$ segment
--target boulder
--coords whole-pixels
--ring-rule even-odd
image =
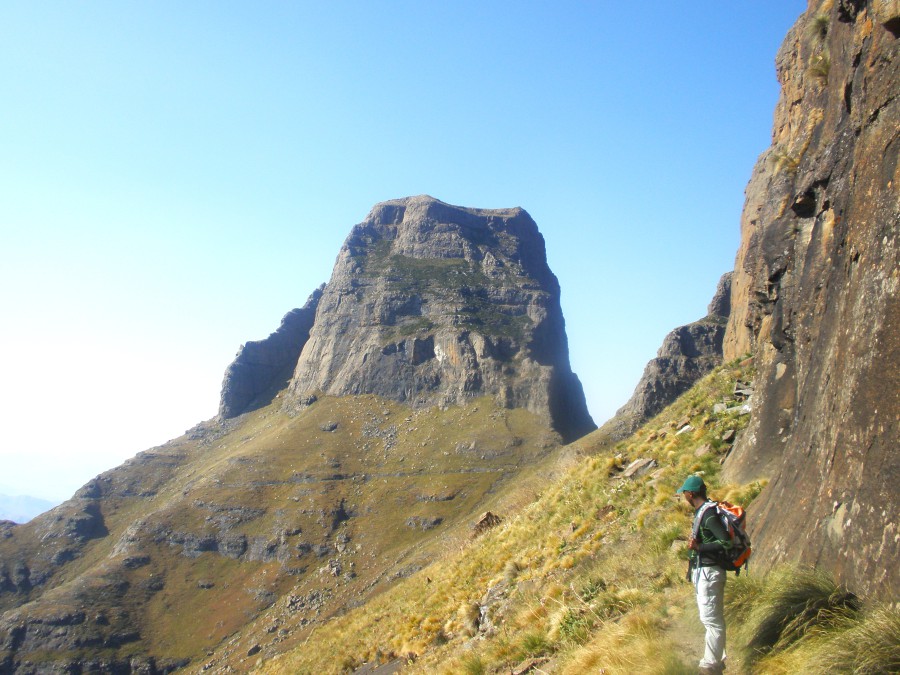
[[[502,522],[502,518],[489,511],[482,514],[477,521],[473,528],[473,536],[478,536],[490,529],[497,526]]]
[[[649,470],[657,465],[656,461],[651,458],[642,458],[634,461],[623,471],[622,475],[627,478],[636,478],[648,472]]]

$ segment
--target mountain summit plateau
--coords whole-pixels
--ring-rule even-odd
[[[311,296],[305,307],[286,316],[281,328],[264,342],[245,345],[226,375],[220,412],[226,418],[243,413],[255,396],[275,393],[264,375],[285,377],[287,365],[294,366],[285,401],[288,409],[299,410],[322,394],[334,396],[374,394],[418,408],[461,404],[488,394],[506,408],[524,408],[540,416],[569,442],[596,428],[586,408],[582,386],[570,367],[558,281],[547,265],[544,241],[533,219],[521,208],[489,210],[452,206],[426,195],[379,203],[351,232],[338,256],[330,282]],[[232,391],[256,392],[241,398],[242,404],[232,403]],[[282,364],[275,376],[274,362]]]

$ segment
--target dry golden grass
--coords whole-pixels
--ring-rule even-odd
[[[597,630],[597,637],[587,645],[574,652],[559,671],[559,675],[581,675],[585,673],[628,674],[659,674],[676,675],[680,673],[694,673],[696,669],[684,665],[678,657],[676,647],[665,635],[665,626],[659,619],[645,614],[630,613],[620,621],[605,624]]]
[[[510,487],[504,496],[506,505],[521,505],[516,512],[503,512],[504,523],[477,539],[460,542],[459,549],[353,611],[322,626],[305,648],[261,664],[260,673],[341,672],[337,655],[350,653],[358,664],[383,655],[416,653],[417,659],[408,672],[491,672],[514,665],[525,656],[552,655],[562,672],[586,672],[603,667],[609,672],[683,672],[677,649],[659,649],[671,643],[674,622],[693,600],[684,578],[685,554],[677,542],[689,529],[690,511],[674,492],[688,471],[701,471],[713,489],[740,499],[756,496],[760,486],[723,486],[718,481],[720,436],[727,428],[740,428],[747,418],[709,415],[712,405],[730,393],[735,374],[731,369],[719,369],[645,427],[656,430],[689,416],[697,431],[648,441],[646,431],[611,448],[607,440],[582,439],[558,478],[547,480],[535,496],[535,484]],[[621,468],[641,456],[656,460],[657,466],[632,480],[621,477]],[[717,449],[701,458],[693,453],[703,443]],[[488,629],[475,623],[486,614],[491,621]],[[524,500],[522,489],[534,497]]]
[[[862,609],[862,601],[822,572],[809,568],[783,567],[763,577],[742,578],[730,586],[727,598],[727,616],[744,662],[750,671],[786,675],[799,672],[820,675],[832,673],[854,673],[860,675],[900,673],[900,610],[887,606],[876,606],[867,610]]]
[[[697,620],[692,587],[684,581],[689,509],[675,493],[686,471],[702,472],[714,496],[747,506],[765,486],[763,481],[742,485],[722,484],[718,477],[722,430],[741,427],[746,418],[709,416],[709,408],[729,392],[735,377],[748,378],[750,374],[723,368],[704,380],[633,438],[612,446],[605,438],[590,435],[576,444],[577,451],[558,467],[559,476],[508,488],[497,503],[505,505],[503,524],[477,539],[457,539],[442,559],[355,610],[322,626],[304,647],[260,665],[260,673],[341,673],[364,662],[413,653],[404,673],[503,673],[528,656],[551,656],[554,673],[694,673],[702,646],[702,630]],[[729,583],[729,607],[734,625],[779,625],[770,608],[790,606],[781,601],[760,605],[760,598],[819,598],[808,614],[810,625],[791,624],[787,633],[800,638],[787,640],[776,630],[775,645],[762,656],[747,655],[742,647],[753,639],[737,630],[729,637],[730,667],[740,673],[744,663],[755,672],[851,672],[870,673],[893,672],[900,632],[896,611],[878,610],[863,620],[845,615],[826,623],[816,611],[835,596],[831,583],[818,577],[805,586],[787,572],[779,572],[769,581],[770,593],[761,592],[767,580],[744,575]],[[660,429],[689,414],[698,430],[676,437],[654,438],[646,429]],[[654,458],[659,466],[632,480],[621,478],[620,469],[639,457]],[[694,451],[705,443],[714,450],[699,458]],[[862,651],[877,655],[866,659]]]

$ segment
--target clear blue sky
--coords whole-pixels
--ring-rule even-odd
[[[703,316],[720,275],[733,267],[744,189],[757,156],[767,148],[778,93],[773,58],[787,30],[806,7],[801,0],[696,3],[650,2],[233,2],[73,3],[12,0],[0,7],[0,348],[0,420],[0,491],[63,499],[93,476],[215,414],[222,374],[242,342],[265,337],[328,276],[343,239],[377,201],[425,193],[454,204],[484,208],[522,206],[535,218],[546,239],[550,264],[561,282],[573,367],[583,381],[594,420],[601,423],[625,402],[668,330]]]

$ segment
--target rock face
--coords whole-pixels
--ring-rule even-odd
[[[458,404],[489,394],[507,408],[525,408],[546,420],[568,441],[596,428],[586,408],[581,383],[571,370],[557,281],[547,264],[543,239],[531,217],[523,209],[485,210],[451,206],[425,195],[376,204],[364,222],[354,227],[341,250],[331,278],[319,301],[316,317],[290,383],[286,405],[298,409],[321,394],[334,395],[376,394],[415,407]]]
[[[752,353],[757,361],[757,379],[752,422],[726,463],[726,475],[740,482],[766,476],[771,481],[752,507],[750,521],[756,561],[765,566],[794,560],[828,569],[856,590],[896,600],[900,581],[898,422],[900,382],[900,258],[900,223],[898,159],[900,152],[900,60],[897,37],[900,30],[900,6],[897,2],[845,0],[832,3],[813,2],[786,38],[776,60],[782,92],[776,111],[772,147],[759,159],[748,187],[732,289],[733,306],[724,342],[725,360]]]
[[[646,365],[644,372],[630,399],[604,427],[616,439],[624,439],[666,407],[722,362],[722,346],[727,318],[730,312],[731,272],[722,275],[713,299],[709,305],[707,316],[695,322],[675,329],[667,335],[655,358]]]
[[[731,312],[731,291],[733,272],[727,272],[720,278],[714,295],[707,309],[707,317],[721,317],[727,319]]]
[[[220,397],[219,416],[224,419],[231,418],[249,410],[269,403],[274,395],[285,386],[290,378],[301,351],[309,336],[322,290],[318,288],[309,298],[302,308],[293,310],[284,317],[279,328],[266,339],[259,341],[252,341],[242,345],[235,359],[226,370]]]

